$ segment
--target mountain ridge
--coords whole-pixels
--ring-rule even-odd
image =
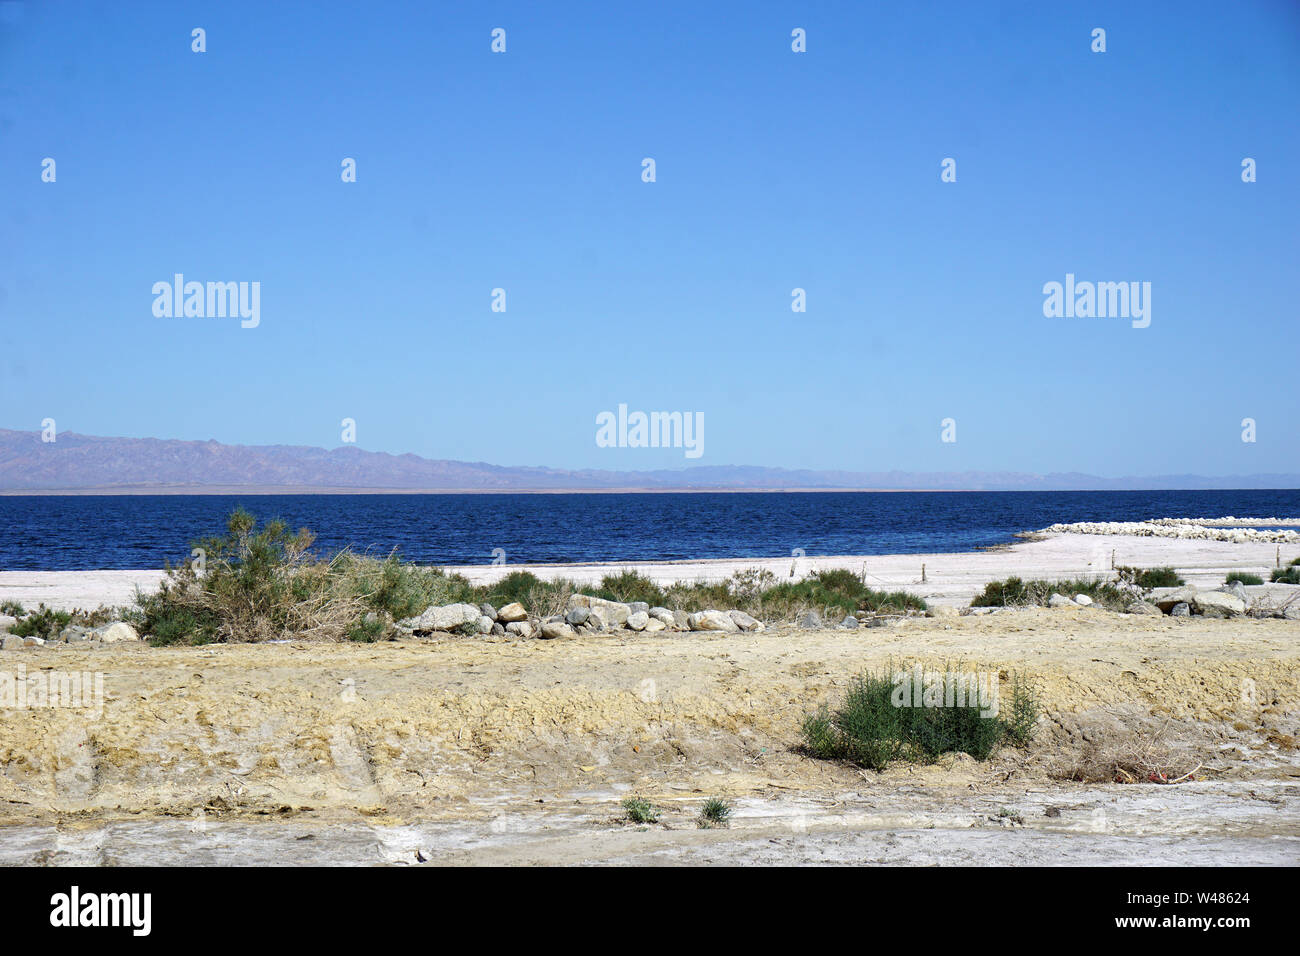
[[[906,471],[856,472],[839,469],[790,469],[751,465],[699,465],[687,468],[628,471],[497,465],[364,450],[351,445],[332,449],[301,445],[227,445],[218,441],[94,436],[62,431],[54,443],[41,442],[41,432],[0,429],[0,491],[153,493],[158,490],[261,489],[307,492],[435,492],[496,491],[535,492],[639,490],[653,491],[724,490],[963,490],[992,491],[1285,489],[1300,487],[1300,475],[1281,473],[1227,476],[1173,475],[1109,478],[1074,472],[1039,474],[1017,472],[912,472]]]

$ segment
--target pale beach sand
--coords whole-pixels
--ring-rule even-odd
[[[683,581],[717,581],[747,568],[766,568],[783,580],[791,574],[800,579],[815,570],[846,568],[865,574],[869,585],[884,590],[905,589],[936,605],[964,606],[990,581],[1009,577],[1060,579],[1108,574],[1113,563],[1144,568],[1174,566],[1191,585],[1218,586],[1230,570],[1251,571],[1266,578],[1280,551],[1283,566],[1300,554],[1300,544],[1244,543],[1119,535],[1047,534],[1040,540],[1022,540],[1003,549],[971,552],[859,556],[827,556],[575,564],[490,564],[449,567],[476,584],[491,582],[512,571],[527,570],[542,578],[565,577],[581,583],[594,583],[610,572],[630,568],[661,584]],[[60,610],[130,604],[137,587],[154,590],[165,573],[159,570],[90,570],[82,571],[0,571],[0,600],[15,600],[32,607],[42,602]]]

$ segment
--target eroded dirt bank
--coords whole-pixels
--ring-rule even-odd
[[[875,860],[903,850],[922,860],[990,844],[1013,858],[1040,855],[1053,839],[1094,861],[1154,853],[1152,861],[1253,859],[1296,863],[1300,812],[1300,623],[1280,620],[1212,620],[1123,616],[1091,609],[1013,611],[958,619],[912,619],[881,629],[739,635],[664,634],[549,641],[464,639],[361,645],[290,644],[179,649],[63,647],[1,654],[0,670],[102,670],[105,693],[102,715],[67,709],[0,709],[0,862],[146,862],[210,851],[228,863],[213,847],[216,836],[283,862],[323,852],[332,863],[434,858],[440,862],[635,862]],[[836,700],[850,676],[864,668],[919,661],[941,668],[948,661],[1031,675],[1040,685],[1047,715],[1028,754],[1007,749],[985,765],[963,757],[876,774],[805,758],[794,750],[800,717],[823,700]],[[1201,763],[1196,784],[1175,786],[1065,783],[1055,774],[1105,743],[1136,733],[1163,742],[1187,771]],[[633,793],[665,806],[664,825],[641,832],[614,824],[620,798]],[[726,795],[739,809],[730,831],[697,831],[692,818],[709,795]]]

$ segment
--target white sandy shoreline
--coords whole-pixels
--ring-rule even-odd
[[[1267,577],[1279,557],[1283,566],[1300,555],[1300,544],[1246,543],[1123,535],[1047,534],[1036,540],[1026,540],[996,550],[953,553],[707,559],[663,562],[474,565],[448,567],[476,584],[489,583],[512,571],[527,570],[542,578],[566,577],[581,583],[594,583],[610,572],[629,568],[663,585],[681,581],[719,581],[748,568],[768,569],[782,579],[801,578],[817,570],[846,568],[865,575],[869,584],[883,590],[905,589],[936,605],[963,606],[990,581],[1011,577],[1057,579],[1106,575],[1115,566],[1174,567],[1191,585],[1218,586],[1230,570],[1247,571]],[[166,574],[160,570],[104,570],[64,571],[0,571],[0,600],[14,600],[32,608],[41,603],[61,610],[131,604],[137,587],[153,591]]]

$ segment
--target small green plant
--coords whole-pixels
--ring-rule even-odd
[[[1023,748],[1029,745],[1042,713],[1042,698],[1037,686],[1019,674],[1012,674],[1010,715],[1004,720],[1005,736],[1008,742],[1017,747]]]
[[[388,624],[382,616],[371,613],[361,618],[349,625],[345,633],[347,639],[354,642],[371,643],[380,640],[386,636],[388,629]]]
[[[658,822],[660,815],[659,809],[648,801],[640,798],[629,798],[622,801],[622,806],[625,812],[626,821],[637,824],[652,824]]]
[[[1296,559],[1292,564],[1285,568],[1274,569],[1271,574],[1271,583],[1300,584],[1300,559]]]
[[[1225,584],[1230,584],[1236,582],[1246,585],[1262,585],[1264,582],[1260,576],[1254,574],[1239,572],[1233,572],[1228,574],[1225,580]]]
[[[830,759],[839,755],[840,743],[838,732],[828,707],[823,704],[814,712],[805,717],[801,728],[801,732],[806,750],[813,756],[824,759]]]
[[[0,603],[0,613],[18,618],[23,617],[26,612],[22,604],[18,602],[9,600]]]
[[[711,797],[705,802],[697,819],[697,823],[700,828],[708,828],[723,827],[727,825],[733,813],[732,807],[724,800],[718,797]]]

